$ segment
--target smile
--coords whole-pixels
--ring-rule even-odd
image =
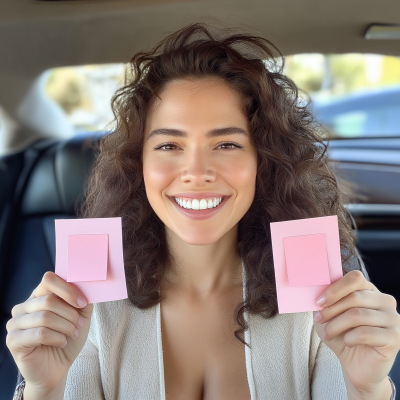
[[[181,207],[187,209],[200,210],[204,210],[217,207],[221,202],[222,201],[222,197],[217,197],[202,199],[179,198],[175,197],[175,202]]]
[[[210,197],[201,199],[167,196],[174,205],[178,211],[186,217],[192,219],[197,220],[201,220],[209,218],[220,211],[224,206],[228,200],[231,196],[214,197]]]

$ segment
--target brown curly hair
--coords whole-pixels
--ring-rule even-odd
[[[257,150],[258,161],[255,196],[251,207],[239,222],[237,249],[246,269],[246,301],[236,307],[234,316],[240,327],[234,335],[244,343],[242,336],[247,327],[243,311],[272,318],[278,311],[270,232],[270,222],[337,215],[342,249],[346,250],[342,256],[344,265],[349,257],[357,255],[350,216],[343,205],[344,199],[326,155],[326,146],[321,138],[321,130],[309,110],[309,106],[299,98],[299,91],[295,84],[283,74],[283,57],[277,48],[266,39],[231,29],[216,29],[203,24],[192,24],[167,37],[151,51],[136,54],[128,65],[125,84],[113,97],[112,104],[115,120],[115,129],[100,141],[100,151],[94,164],[81,214],[85,218],[122,216],[125,267],[129,299],[133,305],[143,309],[154,306],[161,301],[159,289],[170,255],[166,243],[163,223],[152,209],[146,196],[142,166],[142,155],[146,117],[152,102],[171,80],[189,78],[219,77],[241,95],[244,113],[248,119],[252,139]]]

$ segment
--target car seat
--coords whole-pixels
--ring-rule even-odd
[[[54,141],[44,140],[37,142],[14,160],[14,164],[25,164],[12,170],[18,170],[19,178],[14,186],[14,195],[10,196],[12,205],[8,217],[6,232],[7,249],[1,248],[1,256],[0,305],[1,309],[0,358],[0,400],[10,400],[14,392],[18,370],[5,342],[7,321],[11,318],[11,310],[13,306],[26,300],[37,285],[46,271],[54,271],[55,259],[55,219],[76,218],[75,205],[77,199],[81,198],[87,177],[94,158],[94,148],[98,142],[99,135],[80,135],[66,141]],[[4,212],[1,212],[1,220],[5,219]]]

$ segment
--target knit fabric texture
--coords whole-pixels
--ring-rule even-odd
[[[122,300],[95,304],[88,340],[69,371],[64,399],[69,400],[96,400],[100,399],[113,400],[130,398],[144,400],[165,399],[162,357],[162,351],[159,345],[160,334],[157,322],[160,311],[160,304],[144,311],[132,306],[129,300]],[[259,316],[246,315],[249,326],[247,336],[251,349],[246,352],[246,366],[252,400],[273,399],[307,400],[347,400],[347,393],[340,363],[337,357],[319,338],[313,327],[313,312],[279,314],[267,320]]]

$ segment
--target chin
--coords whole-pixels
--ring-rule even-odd
[[[197,245],[199,246],[204,245],[208,245],[217,242],[220,238],[221,236],[215,234],[215,232],[212,234],[201,232],[191,232],[189,233],[183,233],[179,234],[180,239],[186,243],[192,245]]]

